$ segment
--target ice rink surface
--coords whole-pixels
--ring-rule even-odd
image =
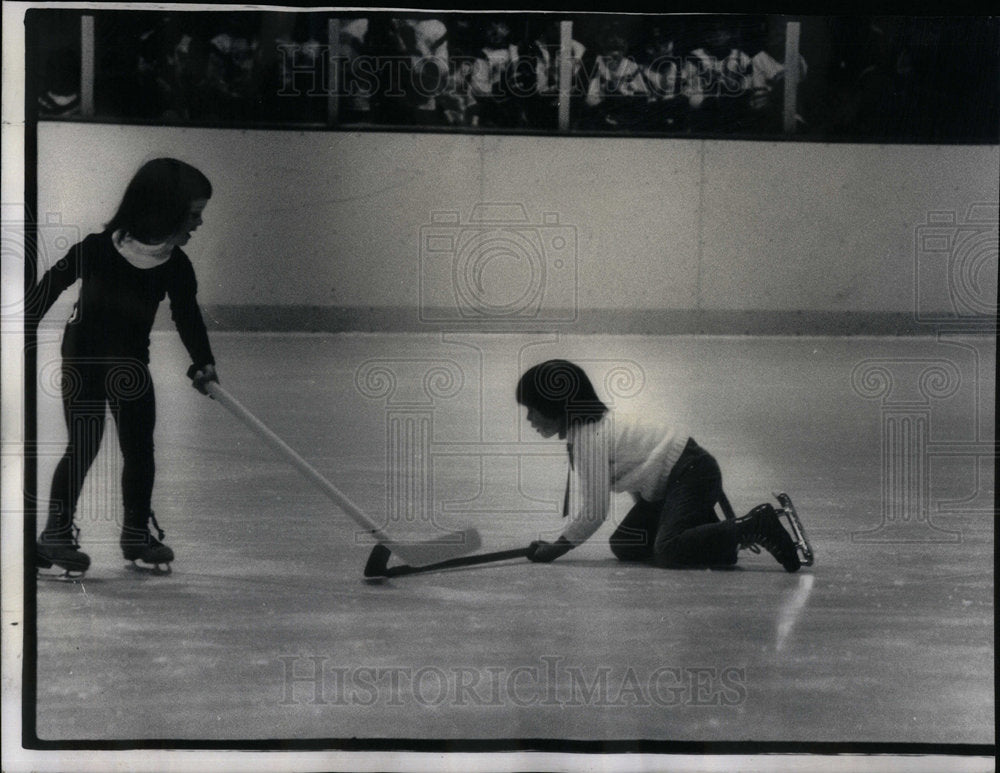
[[[38,582],[37,733],[44,740],[329,740],[331,749],[350,739],[654,741],[733,742],[994,744],[993,556],[995,342],[991,337],[887,338],[562,336],[535,334],[214,334],[213,344],[223,385],[389,532],[428,537],[443,529],[477,527],[485,550],[500,550],[559,535],[566,450],[533,434],[512,396],[525,367],[553,356],[579,361],[614,408],[658,415],[681,424],[721,462],[726,490],[739,516],[780,489],[792,494],[818,557],[814,566],[789,575],[767,554],[743,553],[734,571],[672,571],[618,563],[606,542],[629,502],[617,497],[610,519],[588,543],[548,566],[522,560],[365,584],[361,574],[371,544],[333,503],[219,405],[190,389],[177,335],[154,334],[153,369],[159,407],[154,510],[177,557],[169,577],[127,571],[118,548],[120,463],[112,427],[84,491],[77,524],[93,566],[82,583]],[[65,431],[49,379],[58,361],[58,336],[43,337],[39,361],[39,478],[43,502]]]

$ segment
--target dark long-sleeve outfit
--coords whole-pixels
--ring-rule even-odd
[[[61,391],[69,442],[53,476],[46,532],[69,531],[85,476],[97,454],[104,433],[106,407],[110,407],[117,426],[123,459],[122,496],[126,513],[149,514],[155,472],[153,438],[156,415],[154,390],[148,367],[151,330],[160,301],[169,296],[173,320],[195,366],[215,364],[206,329],[196,298],[197,286],[194,269],[187,255],[177,246],[162,264],[143,270],[132,265],[116,250],[110,233],[92,234],[71,248],[63,259],[47,272],[27,300],[27,321],[40,321],[61,293],[82,278],[80,293],[62,340]]]

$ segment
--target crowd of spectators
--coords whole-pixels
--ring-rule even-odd
[[[318,13],[146,13],[97,15],[96,95],[100,114],[170,123],[332,123],[362,126],[445,127],[548,131],[557,130],[564,77],[568,77],[570,131],[603,132],[763,135],[780,134],[785,127],[786,20],[777,17],[589,16],[565,17],[572,25],[564,62],[561,16],[546,14],[458,15],[399,17],[386,13],[341,18]],[[936,111],[914,111],[913,105],[955,103],[955,77],[939,65],[961,41],[962,30],[933,33],[934,25],[831,17],[820,35],[804,35],[797,64],[798,96],[794,117],[797,133],[904,134]],[[49,51],[39,96],[39,114],[57,117],[72,115],[79,107],[72,85],[80,80],[72,50]],[[819,53],[820,83],[811,60]]]
[[[372,20],[352,20],[342,27],[339,52],[344,58],[343,91],[353,99],[345,119],[380,124],[444,125],[512,129],[556,129],[563,68],[560,21],[541,17],[391,19],[376,26]],[[731,20],[702,23],[658,18],[659,23],[634,29],[605,21],[574,20],[568,44],[566,71],[570,101],[570,129],[590,130],[738,132],[754,129],[780,131],[784,45],[784,25],[769,35],[765,20],[740,24]],[[376,86],[359,100],[361,82]],[[805,60],[800,57],[800,78],[807,72]]]

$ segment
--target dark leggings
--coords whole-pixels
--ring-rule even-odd
[[[723,566],[736,564],[739,541],[731,521],[720,521],[714,509],[722,494],[722,480],[720,467],[714,458],[691,439],[668,478],[665,497],[656,503],[639,499],[612,535],[610,541],[612,551],[621,561],[643,561],[666,567]]]
[[[123,459],[122,480],[122,498],[125,511],[144,515],[149,511],[155,472],[153,436],[156,418],[155,395],[148,367],[141,361],[132,359],[64,358],[61,369],[61,387],[64,417],[68,431],[68,445],[53,475],[46,531],[63,532],[70,528],[85,478],[99,450],[104,433],[107,406],[115,420]],[[107,507],[110,503],[105,501],[98,504]]]

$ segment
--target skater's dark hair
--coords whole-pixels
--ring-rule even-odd
[[[589,378],[579,366],[566,360],[555,359],[530,367],[522,376],[517,384],[516,397],[518,403],[534,410],[546,417],[559,422],[563,432],[572,424],[600,421],[608,409],[598,396]]]
[[[115,215],[104,227],[107,232],[122,231],[141,243],[152,244],[163,242],[178,231],[185,222],[189,214],[191,205],[195,200],[212,198],[212,185],[205,175],[193,166],[172,158],[158,158],[144,164],[136,173],[128,185]]]

